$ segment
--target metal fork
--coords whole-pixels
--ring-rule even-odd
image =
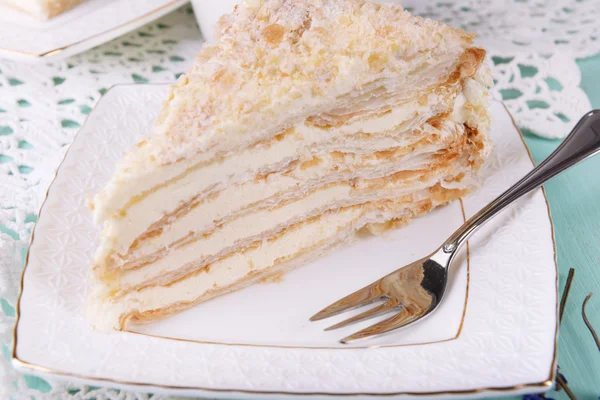
[[[309,319],[316,321],[377,302],[382,304],[325,329],[330,330],[375,317],[394,312],[393,316],[342,339],[341,343],[377,336],[396,330],[421,320],[435,310],[442,300],[447,285],[449,268],[459,249],[480,227],[522,196],[542,185],[546,181],[581,161],[600,152],[600,110],[595,110],[585,114],[568,136],[554,152],[529,173],[514,185],[478,212],[448,238],[439,248],[429,255],[399,269],[330,305]]]

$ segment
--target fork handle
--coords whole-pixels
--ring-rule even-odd
[[[442,247],[444,253],[453,253],[460,248],[473,233],[477,231],[480,227],[522,196],[539,187],[553,177],[579,162],[600,152],[600,110],[593,110],[583,116],[574,128],[554,152],[524,177],[498,197],[474,215],[463,225],[449,237]]]

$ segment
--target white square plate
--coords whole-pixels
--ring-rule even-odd
[[[307,395],[441,395],[490,395],[496,392],[532,392],[547,389],[554,378],[557,302],[557,276],[551,220],[543,192],[539,189],[516,204],[480,230],[454,265],[447,297],[439,310],[421,323],[376,340],[343,346],[336,341],[360,326],[325,333],[322,328],[336,321],[308,323],[309,316],[338,298],[429,252],[469,217],[531,169],[533,164],[520,134],[502,103],[492,103],[494,152],[483,170],[483,187],[462,201],[453,203],[414,221],[411,225],[378,237],[364,237],[346,248],[285,275],[282,282],[257,285],[208,302],[166,320],[136,327],[129,332],[100,333],[92,330],[82,316],[87,272],[99,233],[86,206],[86,197],[104,185],[118,161],[139,136],[149,133],[167,88],[162,85],[130,85],[114,87],[105,95],[75,139],[50,188],[32,237],[19,305],[13,361],[17,368],[78,378],[91,383],[214,397],[250,397]]]
[[[85,51],[124,34],[160,17],[186,3],[186,0],[87,0],[64,13],[44,22],[19,11],[0,4],[0,57],[16,59],[21,61],[44,62],[50,59],[59,59]]]

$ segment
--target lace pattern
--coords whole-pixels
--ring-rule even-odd
[[[190,65],[202,42],[190,7],[186,6],[142,28],[89,51],[60,62],[30,65],[0,60],[0,306],[0,336],[4,359],[0,361],[0,398],[130,400],[147,400],[150,395],[121,392],[117,390],[94,388],[16,373],[9,365],[11,343],[20,276],[30,234],[46,190],[66,148],[96,102],[108,87],[118,83],[156,83],[171,82]],[[493,0],[471,0],[439,1],[405,0],[404,5],[415,13],[441,20],[453,25],[478,33],[480,43],[488,49],[496,84],[493,96],[504,100],[520,126],[540,136],[551,138],[563,138],[580,116],[590,109],[589,99],[579,87],[581,75],[574,59],[600,52],[600,26],[597,22],[600,8],[594,0],[562,0],[551,2],[520,0],[497,2]],[[167,397],[155,395],[152,399],[163,399]]]

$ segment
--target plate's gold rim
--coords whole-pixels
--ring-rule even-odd
[[[53,56],[73,47],[94,39],[98,37],[123,28],[129,25],[133,25],[142,20],[150,16],[174,5],[180,2],[182,7],[187,2],[183,0],[171,0],[166,3],[135,18],[106,30],[85,38],[63,46],[40,53],[33,53],[10,49],[0,48],[0,53],[11,54],[26,57],[30,59],[39,59]]]
[[[152,387],[169,390],[202,391],[224,393],[237,393],[263,395],[323,396],[363,396],[386,397],[403,395],[418,396],[451,395],[467,395],[488,392],[507,392],[530,388],[550,388],[554,381],[556,373],[558,338],[559,313],[558,290],[558,283],[559,275],[554,227],[546,192],[542,187],[542,191],[546,205],[550,224],[554,255],[555,272],[556,316],[553,357],[548,378],[542,382],[521,384],[503,387],[490,387],[462,390],[458,390],[423,392],[405,392],[373,393],[365,392],[355,393],[309,392],[260,391],[237,389],[222,389],[186,386],[168,385],[159,385],[151,383],[132,382],[100,377],[94,377],[48,368],[20,360],[17,356],[17,334],[21,313],[20,306],[23,293],[25,272],[27,268],[30,254],[29,250],[33,242],[35,234],[35,225],[30,238],[24,266],[21,276],[19,294],[16,306],[16,321],[13,330],[13,345],[11,355],[11,359],[13,366],[39,372],[84,380],[144,388]],[[45,194],[44,199],[37,214],[38,220],[48,197],[48,193],[54,182],[60,169],[79,134],[89,120],[89,115],[67,149],[63,158],[57,168]],[[512,115],[504,103],[500,102],[510,117],[514,127],[519,134],[522,143],[531,162],[535,166],[533,158],[525,142],[523,134],[517,125]],[[106,93],[117,86],[136,86],[140,84],[120,84],[111,86],[94,107],[95,110],[101,101],[106,97]],[[462,331],[462,327],[467,307],[465,307],[462,321],[459,327],[459,332],[456,338],[444,340],[439,342],[455,340]],[[153,86],[164,85],[166,84],[145,84]],[[468,295],[468,279],[467,284],[467,299]],[[334,348],[338,351],[342,348]],[[467,253],[467,261],[469,257]]]
[[[548,380],[552,383],[555,378],[557,370],[558,333],[560,324],[559,293],[559,271],[557,257],[557,249],[555,237],[554,222],[551,214],[551,210],[546,193],[545,187],[541,186],[542,191],[546,205],[550,226],[554,253],[555,275],[555,292],[556,296],[555,309],[555,324],[554,347],[554,352],[550,376]],[[511,119],[512,124],[519,134],[522,143],[533,166],[535,167],[535,162],[531,153],[525,141],[523,134],[510,111],[504,103],[500,102]]]
[[[156,388],[171,390],[202,391],[234,394],[238,393],[258,395],[278,395],[301,396],[330,396],[334,397],[357,396],[389,397],[405,395],[410,396],[462,395],[476,394],[486,392],[507,392],[530,388],[547,388],[551,387],[554,380],[553,374],[548,380],[538,383],[528,383],[505,387],[491,387],[472,389],[423,392],[399,392],[383,393],[361,392],[348,393],[332,392],[297,392],[275,391],[266,391],[235,389],[223,389],[168,385],[160,385],[148,383],[131,382],[105,378],[95,378],[67,372],[50,369],[18,360],[13,359],[13,363],[17,366],[49,374],[57,375],[90,381],[103,382],[120,385],[136,387],[145,390]]]

